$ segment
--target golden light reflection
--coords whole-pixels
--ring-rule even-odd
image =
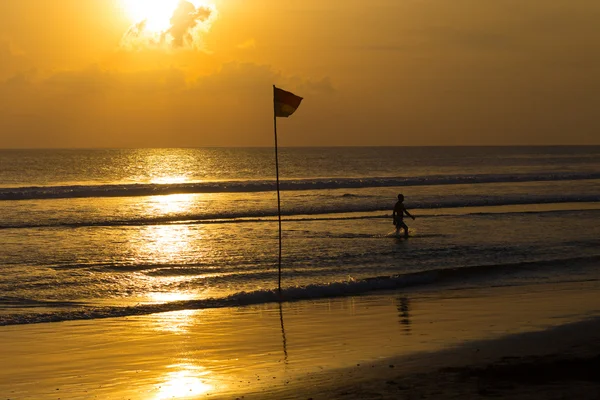
[[[152,293],[149,293],[149,296],[152,301],[158,303],[189,300],[193,299],[193,295],[188,293],[180,292],[156,292]]]
[[[183,183],[193,179],[198,179],[194,175],[198,174],[202,175],[204,170],[203,165],[203,153],[187,149],[141,149],[130,153],[131,162],[137,166],[131,178],[137,182],[160,184],[170,184]]]
[[[165,214],[184,213],[191,210],[197,197],[197,194],[171,194],[173,195],[153,196],[150,204],[155,208],[148,212]]]
[[[153,226],[149,226],[145,228],[145,241],[141,242],[142,247],[138,250],[138,254],[143,255],[143,257],[152,259],[156,262],[171,262],[182,261],[179,255],[188,254],[191,250],[192,242],[198,240],[197,232],[193,232],[186,226],[157,225]]]
[[[156,184],[171,184],[184,183],[188,181],[188,178],[185,176],[160,176],[152,179],[151,178],[151,183]]]
[[[182,310],[157,314],[156,315],[157,318],[153,320],[152,329],[161,332],[169,332],[177,334],[180,334],[188,332],[190,327],[194,324],[196,320],[195,316],[200,314],[205,310]]]
[[[207,383],[207,379],[210,374],[205,368],[190,364],[175,364],[168,367],[173,370],[168,372],[165,377],[163,383],[159,386],[159,390],[154,400],[173,399],[196,396],[204,394],[213,389],[213,386]]]
[[[184,263],[192,256],[198,256],[202,250],[197,247],[203,238],[204,228],[200,225],[167,224],[163,225],[153,225],[145,227],[141,232],[139,247],[136,251],[140,257],[156,263],[172,262],[177,264]],[[196,205],[197,199],[197,194],[174,194],[162,196],[153,196],[149,202],[145,204],[147,214],[159,217],[173,215],[188,215]]]
[[[164,224],[143,226],[133,232],[129,239],[130,255],[133,262],[146,266],[144,273],[135,274],[136,284],[139,291],[138,301],[145,304],[168,303],[192,300],[199,297],[199,291],[203,291],[202,285],[196,286],[193,281],[203,279],[206,275],[202,268],[198,269],[198,264],[210,250],[210,246],[203,240],[205,233],[205,227],[200,224]],[[150,207],[149,214],[157,214],[185,209],[189,206],[188,195],[173,195],[171,196],[156,196],[154,203],[145,203],[145,207]],[[175,328],[169,328],[159,327],[160,330],[181,331],[180,327],[187,325],[178,321],[178,315],[182,315],[182,319],[194,313],[194,311],[175,314],[166,313],[164,318],[169,318],[168,322],[158,324],[163,326],[176,324]],[[162,208],[162,212],[158,212],[155,208]]]

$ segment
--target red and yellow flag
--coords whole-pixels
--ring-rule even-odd
[[[274,86],[274,105],[275,117],[288,117],[294,113],[299,106],[303,98],[295,95],[292,93],[278,88]]]

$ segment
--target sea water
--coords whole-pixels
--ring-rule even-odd
[[[283,148],[279,150],[282,228],[281,293],[278,289],[278,215],[273,148],[243,148],[56,150],[0,150],[0,325],[6,325],[145,314],[163,311],[225,307],[338,296],[368,295],[383,290],[408,291],[595,280],[600,279],[600,146],[574,147],[443,147]],[[417,220],[405,219],[411,230],[410,239],[395,238],[391,214],[398,193],[405,194],[405,205]]]

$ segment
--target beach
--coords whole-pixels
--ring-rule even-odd
[[[363,372],[350,370],[314,380],[315,384],[306,392],[301,395],[278,395],[256,398],[371,399],[408,399],[423,398],[446,399],[483,398],[536,399],[597,399],[600,395],[600,349],[598,345],[600,337],[600,324],[596,319],[583,322],[564,325],[546,330],[509,336],[501,339],[469,343],[450,350],[399,359],[392,359],[371,365],[371,371]],[[332,385],[329,380],[338,382]]]
[[[600,400],[600,95],[600,1],[379,0],[375,1],[81,0],[0,0],[0,400],[335,400],[502,399]]]
[[[272,148],[245,148],[57,150],[0,150],[0,399],[275,399],[452,398],[538,396],[557,398],[597,398],[597,379],[584,371],[596,369],[600,241],[600,147],[531,147],[508,147],[332,148],[281,148],[282,260],[279,276],[277,199],[273,177]],[[395,233],[391,215],[399,193],[405,194],[405,206],[416,219],[404,219],[410,229],[409,239]]]
[[[262,305],[242,308],[169,312],[133,317],[0,327],[0,341],[3,345],[0,393],[6,399],[164,399],[171,398],[264,399],[359,399],[504,397],[517,398],[597,398],[600,384],[594,372],[600,352],[600,305],[597,295],[600,286],[597,281],[440,291],[412,291],[333,299]]]

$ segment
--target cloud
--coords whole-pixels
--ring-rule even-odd
[[[204,7],[199,7],[197,8],[192,4],[186,1],[181,1],[174,13],[171,19],[171,28],[164,35],[171,35],[173,39],[172,44],[176,47],[181,47],[189,43],[194,43],[194,30],[203,22],[208,20],[212,13],[211,9]]]
[[[256,96],[272,96],[272,84],[296,92],[301,96],[327,94],[335,92],[329,77],[317,79],[309,77],[291,76],[275,70],[271,66],[251,63],[230,62],[225,64],[215,73],[207,76],[203,76],[191,83],[187,90],[199,99],[204,98],[214,104],[218,102],[253,103]]]
[[[121,47],[131,50],[136,50],[148,48],[154,48],[173,49],[182,48],[203,49],[202,35],[209,30],[212,23],[217,18],[217,10],[212,6],[196,6],[190,2],[185,0],[181,0],[170,19],[170,26],[164,30],[158,32],[150,30],[148,24],[147,20],[140,21],[129,28],[122,38],[121,43]]]
[[[8,78],[16,73],[20,73],[26,70],[31,69],[33,65],[23,52],[21,51],[8,40],[0,39],[0,80]]]
[[[268,144],[271,138],[270,131],[272,99],[272,84],[277,84],[300,95],[318,97],[315,93],[326,93],[332,89],[328,78],[316,79],[289,76],[266,65],[233,62],[224,65],[215,73],[190,80],[183,69],[173,68],[131,72],[108,70],[96,65],[82,70],[58,72],[48,78],[20,75],[0,83],[0,147],[124,147],[147,146],[153,147]]]
[[[256,48],[256,43],[255,39],[252,38],[247,40],[242,43],[238,44],[236,47],[239,49],[245,50],[252,49]]]

